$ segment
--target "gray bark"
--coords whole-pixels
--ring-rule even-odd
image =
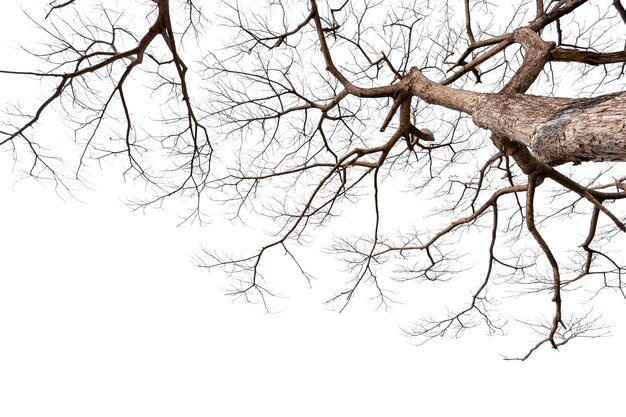
[[[497,94],[479,93],[442,86],[429,80],[414,67],[409,76],[411,93],[432,104],[439,105],[471,115],[476,125],[529,147],[537,159],[551,165],[556,165],[568,162],[579,163],[586,161],[626,161],[626,93],[619,93],[584,99],[557,98],[517,94]]]

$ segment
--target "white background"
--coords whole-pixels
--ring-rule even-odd
[[[94,180],[93,190],[79,189],[79,200],[61,200],[51,187],[27,180],[17,182],[9,154],[0,154],[0,416],[232,416],[459,415],[623,415],[626,328],[623,303],[607,297],[607,320],[615,324],[612,337],[592,340],[578,340],[556,352],[544,347],[527,362],[505,362],[499,354],[523,354],[533,341],[515,336],[488,338],[479,331],[457,340],[443,339],[415,348],[397,327],[408,320],[399,311],[384,312],[358,306],[340,314],[326,310],[321,303],[325,294],[304,290],[290,295],[285,311],[266,315],[261,308],[229,299],[213,275],[192,265],[191,257],[208,239],[220,239],[220,231],[207,228],[178,228],[176,213],[165,211],[133,213],[122,203],[126,189],[120,178],[109,172]],[[20,33],[19,12],[15,4],[2,4],[2,45],[11,44]],[[7,55],[1,56],[1,68],[20,67]]]

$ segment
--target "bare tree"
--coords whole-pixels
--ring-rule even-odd
[[[612,290],[626,297],[622,280],[626,185],[626,95],[624,85],[626,11],[619,0],[592,2],[584,0],[490,2],[479,0],[409,0],[387,1],[363,0],[224,2],[207,17],[195,1],[154,0],[135,5],[131,11],[98,4],[89,13],[87,1],[51,2],[35,21],[49,42],[45,51],[30,52],[42,60],[42,69],[2,68],[5,81],[21,76],[47,81],[48,92],[34,109],[11,108],[5,115],[0,142],[32,176],[53,180],[58,186],[70,189],[68,176],[80,180],[88,162],[121,158],[125,172],[149,188],[136,207],[158,206],[171,196],[194,200],[188,220],[201,220],[209,202],[224,201],[234,218],[267,217],[272,237],[259,249],[233,256],[210,249],[197,261],[206,268],[222,267],[233,280],[233,295],[266,304],[273,291],[270,278],[263,278],[264,261],[282,253],[310,283],[301,248],[321,226],[336,227],[342,211],[358,202],[371,214],[367,221],[356,220],[357,236],[336,235],[327,250],[344,261],[350,280],[327,302],[343,310],[357,293],[373,296],[381,308],[401,299],[399,289],[408,282],[461,280],[473,286],[469,299],[457,307],[442,299],[450,314],[418,322],[406,332],[422,341],[482,325],[491,333],[501,333],[506,321],[493,307],[505,286],[523,294],[551,294],[553,309],[546,321],[524,321],[539,334],[539,340],[521,360],[546,343],[555,349],[577,337],[596,337],[606,333],[603,324],[581,305],[581,294]],[[45,133],[36,129],[44,113],[61,113],[71,126],[79,157],[55,154],[45,148]],[[459,240],[484,236],[487,229],[488,241],[476,249],[484,252],[484,270],[478,283],[468,278]],[[543,237],[553,226],[576,217],[588,219],[584,238],[557,248]],[[159,112],[143,118],[138,110],[149,103],[133,103],[127,91],[146,85]],[[384,196],[402,192],[404,207],[389,207]],[[207,42],[218,33],[227,40],[222,47]],[[435,213],[424,221],[422,206],[432,205]]]

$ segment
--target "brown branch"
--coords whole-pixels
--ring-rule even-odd
[[[561,280],[560,276],[559,265],[552,251],[535,226],[534,214],[534,198],[538,177],[532,174],[529,178],[526,206],[526,222],[528,230],[536,241],[547,258],[552,268],[553,282],[553,296],[552,300],[555,304],[555,312],[550,331],[547,337],[547,339],[551,344],[554,349],[558,348],[555,336],[559,326],[563,325],[562,318]]]
[[[474,37],[473,32],[471,26],[471,17],[470,4],[470,0],[466,0],[464,1],[465,9],[465,13],[466,31],[470,44],[474,44],[476,41]]]
[[[544,4],[543,0],[536,0],[536,18],[541,18],[544,13]]]
[[[60,4],[56,4],[56,0],[55,0],[48,4],[51,6],[50,10],[46,13],[45,18],[46,19],[48,18],[53,11],[63,8],[74,3],[77,0],[69,0],[65,2]]]
[[[552,42],[544,42],[536,32],[526,28],[522,28],[514,31],[514,40],[522,46],[526,53],[522,64],[502,90],[501,93],[515,93],[524,92],[529,89],[540,73],[550,57],[550,52],[556,45]]]
[[[601,211],[608,216],[611,220],[621,231],[626,232],[626,225],[606,207],[602,204],[602,200],[606,199],[606,195],[598,191],[589,189],[572,180],[558,171],[551,167],[546,166],[544,169],[544,174],[556,182],[586,199]],[[623,193],[619,193],[620,197]]]
[[[603,65],[615,63],[621,63],[626,62],[626,51],[600,53],[567,48],[557,48],[551,51],[550,60],[555,61],[574,62],[583,63],[589,65]]]
[[[474,222],[477,219],[496,203],[501,196],[513,193],[525,192],[528,188],[527,184],[502,188],[494,192],[489,199],[476,210],[466,217],[453,221],[446,227],[442,229],[431,237],[428,241],[420,245],[416,245],[396,247],[390,247],[381,251],[376,253],[375,256],[379,256],[396,251],[407,251],[424,250],[430,247],[440,239],[460,226]]]
[[[488,302],[483,294],[491,278],[493,269],[493,265],[495,261],[494,250],[498,229],[498,211],[497,200],[494,200],[491,206],[493,214],[491,237],[488,252],[487,271],[483,280],[479,287],[472,293],[469,305],[465,308],[443,320],[428,320],[426,324],[415,326],[404,332],[411,336],[424,337],[425,339],[419,344],[423,344],[438,336],[443,336],[451,330],[455,330],[454,336],[458,336],[465,329],[474,325],[463,322],[463,317],[476,310],[483,319],[489,330],[490,334],[497,332],[502,332],[502,325],[496,322],[490,317],[485,305]]]
[[[341,84],[349,93],[358,97],[367,97],[371,98],[382,97],[391,97],[401,88],[396,84],[386,86],[367,88],[358,87],[352,84],[339,70],[335,65],[328,45],[326,41],[326,36],[319,13],[316,0],[310,0],[312,13],[314,14],[313,20],[314,20],[318,37],[320,44],[320,49],[326,64],[326,70],[330,72]]]

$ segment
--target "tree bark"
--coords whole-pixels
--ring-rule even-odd
[[[529,147],[537,159],[552,166],[570,162],[577,164],[586,161],[626,161],[626,92],[582,99],[557,98],[519,94],[494,94],[473,92],[446,87],[428,80],[416,67],[409,73],[411,93],[431,104],[439,105],[471,115],[476,125]]]

